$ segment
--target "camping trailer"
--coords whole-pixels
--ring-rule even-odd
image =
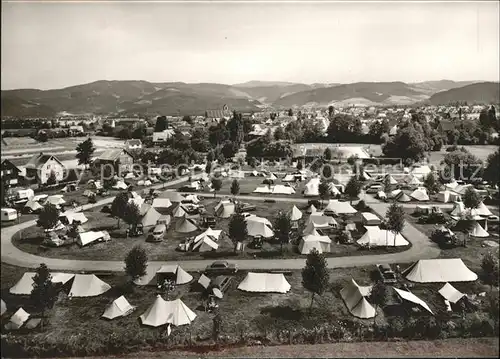
[[[33,197],[34,197],[34,193],[33,189],[27,188],[29,189],[19,189],[17,190],[17,194],[16,196],[18,200],[25,199],[29,199]]]
[[[7,222],[15,220],[18,218],[17,212],[15,209],[9,208],[2,208],[1,211],[1,222]]]

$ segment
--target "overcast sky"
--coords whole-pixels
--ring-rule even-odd
[[[1,80],[2,89],[23,88],[56,88],[100,80],[130,80],[236,83],[253,80],[285,81],[310,83],[317,82],[398,81],[411,82],[442,79],[463,80],[499,80],[499,5],[497,1],[485,3],[366,3],[348,4],[342,3],[314,4],[284,3],[250,4],[194,3],[188,4],[140,3],[6,3],[2,3]]]

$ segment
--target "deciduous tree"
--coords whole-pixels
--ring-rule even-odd
[[[291,219],[289,214],[283,211],[279,211],[277,215],[274,225],[274,232],[280,243],[280,249],[283,253],[283,244],[288,243],[290,238],[290,234],[292,227]]]
[[[40,211],[38,216],[37,225],[45,230],[53,229],[58,224],[60,211],[56,206],[51,203],[47,203]]]
[[[218,178],[213,178],[211,181],[212,188],[214,191],[214,198],[215,198],[217,193],[222,187],[222,180]]]
[[[388,289],[387,287],[382,280],[379,280],[372,286],[369,297],[371,303],[376,306],[377,310],[378,308],[382,308],[387,304],[388,298]],[[376,324],[376,315],[374,318],[374,324]]]
[[[145,275],[147,270],[147,266],[148,258],[146,250],[139,245],[132,248],[127,254],[124,261],[125,263],[125,271],[132,281],[133,281]]]
[[[349,198],[350,200],[351,205],[353,200],[354,199],[358,198],[359,195],[362,187],[362,185],[357,176],[352,176],[348,182],[345,188],[345,192]]]
[[[114,199],[111,206],[111,214],[118,220],[117,225],[118,228],[120,228],[120,219],[122,219],[125,217],[129,200],[129,196],[127,192],[120,192]]]
[[[95,147],[91,138],[89,137],[88,139],[84,141],[77,145],[76,150],[77,151],[76,156],[79,165],[84,165],[86,169],[90,164],[92,160],[92,157],[95,151]]]
[[[424,182],[424,186],[430,194],[434,194],[438,192],[440,187],[440,186],[439,182],[434,173],[431,172],[425,177]]]
[[[329,275],[326,260],[322,253],[319,253],[317,249],[313,248],[307,255],[306,264],[302,271],[302,284],[304,288],[312,293],[311,301],[309,311],[312,307],[315,295],[323,295],[329,284]]]
[[[465,207],[465,208],[474,209],[478,208],[481,202],[481,198],[475,189],[471,186],[466,189],[462,199]]]
[[[30,295],[31,300],[37,309],[42,312],[42,329],[43,327],[43,319],[45,316],[45,310],[52,308],[57,298],[57,292],[52,281],[52,277],[47,266],[42,263],[37,269],[34,277],[33,278],[33,288]]]
[[[232,195],[235,196],[239,194],[240,190],[240,185],[238,181],[239,180],[234,179],[231,184],[231,186],[230,190]]]
[[[244,216],[240,213],[236,213],[231,216],[229,223],[228,233],[234,245],[234,249],[236,253],[238,243],[243,243],[248,235],[247,225]]]
[[[499,263],[498,256],[491,251],[486,253],[483,257],[481,264],[482,271],[483,276],[483,280],[486,284],[490,285],[490,289],[492,289],[493,285],[498,285],[499,279]]]
[[[396,243],[396,239],[397,235],[401,233],[405,225],[405,213],[403,208],[394,201],[390,206],[386,213],[387,221],[387,229],[393,233],[394,233],[394,246]]]

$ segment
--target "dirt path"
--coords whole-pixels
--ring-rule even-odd
[[[453,339],[429,341],[373,342],[340,343],[309,345],[272,346],[268,347],[259,346],[232,348],[217,352],[199,353],[199,354],[187,351],[157,352],[141,352],[128,355],[121,355],[120,358],[160,358],[164,359],[185,358],[233,358],[240,357],[263,358],[267,357],[286,358],[300,357],[305,358],[337,357],[341,358],[354,357],[368,358],[375,357],[467,357],[497,357],[499,349],[499,338],[471,338],[469,339]]]

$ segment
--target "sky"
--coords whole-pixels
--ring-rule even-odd
[[[414,82],[445,79],[499,81],[499,2],[474,2],[465,3],[278,3],[117,3],[46,3],[2,2],[1,24],[1,90],[20,88],[51,89],[102,80],[144,80],[154,82],[182,81],[191,83],[210,82],[233,84],[252,80],[312,83],[348,83],[364,81],[395,81]]]

